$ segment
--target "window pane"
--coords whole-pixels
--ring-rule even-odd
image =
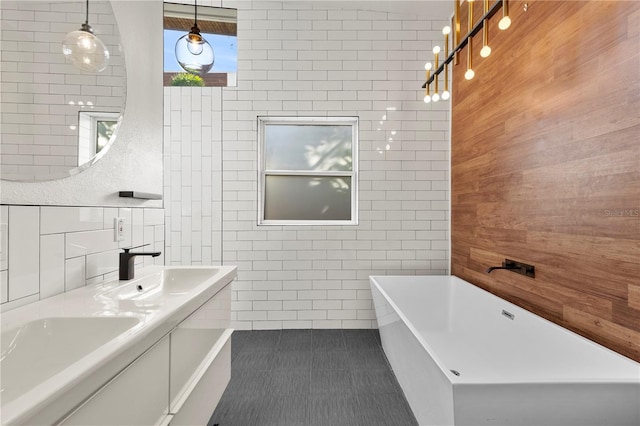
[[[320,177],[298,176],[266,176],[265,205],[264,220],[351,220],[351,177]]]
[[[109,141],[117,125],[118,121],[97,121],[96,126],[96,153],[100,151]]]
[[[265,157],[267,170],[287,170],[352,171],[352,125],[277,125],[265,125]]]

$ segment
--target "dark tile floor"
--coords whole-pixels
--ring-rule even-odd
[[[235,331],[232,337],[232,369],[231,380],[217,408],[209,421],[209,426],[314,426],[319,425],[342,426],[408,426],[417,424],[382,350],[378,330],[270,330],[266,331]]]

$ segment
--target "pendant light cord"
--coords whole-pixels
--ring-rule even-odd
[[[195,18],[194,26],[197,27],[197,0],[194,0],[195,6],[194,18]]]
[[[86,0],[86,18],[85,23],[88,24],[89,10],[89,0]]]

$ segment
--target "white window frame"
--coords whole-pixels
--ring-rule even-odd
[[[99,151],[97,150],[98,126],[98,122],[103,121],[119,121],[122,114],[118,112],[83,111],[79,111],[78,126],[78,167],[89,161],[102,151],[106,152],[105,148],[110,145],[115,138],[113,135],[108,143]]]
[[[358,220],[358,125],[358,117],[351,116],[347,117],[282,117],[258,116],[258,173],[259,177],[258,188],[258,225],[358,225]],[[350,125],[352,129],[352,171],[320,171],[298,170],[266,170],[265,139],[265,128],[269,125],[324,125],[328,126],[337,125]],[[351,177],[351,220],[268,220],[264,219],[265,203],[266,179],[267,175],[274,176],[288,176]]]

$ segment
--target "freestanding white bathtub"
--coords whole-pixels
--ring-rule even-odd
[[[395,374],[420,425],[532,425],[567,425],[586,426],[640,425],[640,364],[516,306],[456,277],[450,276],[371,276],[370,281],[383,348]]]

